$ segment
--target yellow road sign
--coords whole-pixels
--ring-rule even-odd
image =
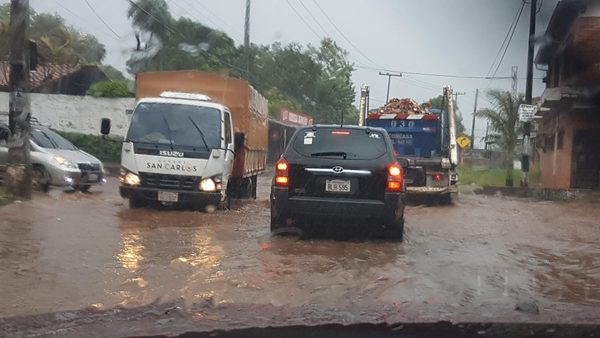
[[[456,140],[458,145],[463,149],[464,149],[468,148],[471,144],[471,141],[469,137],[462,135],[464,136],[458,136]]]

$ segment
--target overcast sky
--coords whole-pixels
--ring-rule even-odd
[[[257,44],[270,44],[276,41],[317,45],[322,37],[329,36],[350,53],[350,58],[357,66],[352,78],[357,91],[363,83],[371,86],[371,108],[381,105],[385,99],[387,78],[378,75],[378,70],[369,68],[382,68],[399,71],[470,76],[486,76],[494,59],[523,0],[316,0],[338,29],[332,25],[313,0],[252,0],[251,41]],[[128,0],[87,0],[97,14],[82,0],[30,0],[32,8],[39,12],[56,12],[65,18],[67,23],[83,31],[94,34],[107,48],[106,62],[123,71],[130,52],[135,45],[132,27],[126,15]],[[402,78],[392,78],[390,97],[411,97],[420,102],[441,94],[443,85],[452,85],[456,91],[467,93],[458,99],[465,125],[470,130],[476,87],[483,91],[492,88],[511,90],[511,80],[464,79],[405,74]],[[243,39],[245,0],[166,0],[174,16],[186,16],[227,33],[240,45]],[[518,66],[519,91],[524,92],[525,84],[529,7],[527,3],[505,57],[496,76],[510,76],[512,66]],[[544,32],[548,21],[558,0],[541,0],[537,29],[539,35]],[[545,87],[540,80],[534,80],[534,96],[540,95]],[[476,138],[482,137],[485,130],[485,121],[477,121]],[[536,70],[534,77],[541,78],[546,73]],[[479,102],[480,107],[489,106],[484,97]],[[353,43],[346,41],[339,31]]]

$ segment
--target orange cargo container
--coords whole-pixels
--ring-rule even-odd
[[[225,75],[196,71],[167,71],[165,72],[150,72],[138,74],[136,80],[136,98],[155,97],[166,91],[204,94],[210,96],[213,101],[228,107],[231,112],[234,129],[236,134],[240,133],[244,135],[244,147],[236,145],[236,157],[232,174],[233,177],[247,177],[254,176],[265,169],[268,144],[268,101],[250,85],[246,81],[229,77]]]

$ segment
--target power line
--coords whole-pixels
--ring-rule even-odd
[[[322,8],[318,3],[317,1],[313,1],[320,11],[334,28],[343,38],[346,41],[361,55],[368,61],[370,62],[377,67],[381,67],[377,63],[370,58],[364,53],[349,39],[346,36],[333,21]]]
[[[291,4],[289,1],[290,0],[286,0],[287,5],[290,7],[301,20],[315,35],[318,39],[319,40],[321,40],[321,36],[313,29],[311,25],[308,24],[308,23],[300,14]]]
[[[194,7],[192,3],[190,3],[185,0],[183,0],[190,8],[192,10],[197,13],[201,16],[204,17],[216,27],[224,31],[223,27],[217,23],[208,16],[204,15]],[[184,8],[174,0],[171,0],[171,3],[183,11],[183,13],[187,13],[190,16],[195,19],[199,22],[202,23],[204,20],[194,15],[188,10]],[[237,42],[240,43],[236,38],[232,36],[232,39]]]
[[[525,5],[522,3],[520,8],[517,11],[514,18],[511,23],[507,31],[503,41],[499,48],[497,53],[487,73],[485,73],[489,76],[494,68],[494,66],[498,60],[503,49],[510,35],[510,34],[517,22],[519,17],[522,10],[521,8]]]
[[[309,15],[318,26],[323,32],[325,35],[325,36],[329,37],[330,36],[325,29],[315,17],[305,4],[304,4],[302,0],[297,1],[300,3],[303,8],[307,11]]]
[[[93,7],[89,2],[90,1],[86,0],[85,1],[87,5],[95,15],[104,25],[107,28],[118,38],[120,39],[119,33],[118,35],[103,19],[96,11]]]
[[[55,0],[56,4],[63,9],[71,14],[76,18],[77,18],[86,24],[86,25],[89,24],[89,20],[87,20],[79,15],[78,13],[72,11],[72,10],[60,3],[60,0]],[[114,39],[115,39],[113,35],[108,33],[103,30],[100,30],[100,32]],[[120,40],[121,38],[119,35],[117,40]],[[99,26],[94,26],[94,28],[97,28]]]
[[[510,35],[510,37],[507,43],[501,58],[492,76],[493,77],[496,75],[503,61],[511,42],[519,22],[520,18],[525,6],[525,0],[523,0],[523,1],[522,5],[518,14],[517,20]]]
[[[395,72],[412,75],[428,76],[437,77],[453,78],[470,79],[507,79],[511,77],[498,77],[480,76],[466,75],[444,74],[431,73],[417,72],[409,72],[397,70],[393,70],[382,68],[377,68],[361,65],[355,65],[356,68],[359,68],[380,71],[384,71]]]

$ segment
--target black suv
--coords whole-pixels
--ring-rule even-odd
[[[276,166],[276,173],[273,180],[271,196],[271,232],[285,231],[293,220],[300,217],[305,218],[323,217],[337,220],[358,219],[384,231],[386,236],[401,240],[403,236],[404,220],[404,200],[405,186],[403,180],[403,169],[394,156],[394,150],[390,137],[384,129],[354,126],[342,126],[319,125],[299,129],[292,138],[287,148]]]

